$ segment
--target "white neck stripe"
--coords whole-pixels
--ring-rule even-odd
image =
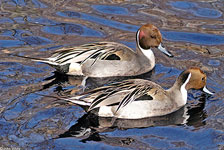
[[[182,95],[182,97],[184,101],[185,105],[187,101],[187,94],[186,85],[189,81],[191,77],[191,73],[190,72],[186,80],[183,85],[182,85],[180,90]]]
[[[136,37],[137,41],[137,46],[140,47],[139,42],[139,31],[140,33],[139,29],[136,36],[138,37]]]
[[[182,86],[184,86],[184,88],[189,81],[191,76],[191,73],[189,73],[188,77]]]

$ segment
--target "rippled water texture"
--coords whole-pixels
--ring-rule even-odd
[[[28,1],[22,0],[0,0],[0,96],[0,148],[43,149],[182,149],[224,149],[224,69],[223,65],[224,59],[224,0],[196,1],[186,1],[158,0],[145,1],[95,1],[89,0],[63,1],[32,0]],[[69,104],[56,98],[57,96],[74,94],[82,90],[80,85],[83,78],[58,75],[54,69],[44,64],[13,56],[12,54],[35,57],[48,57],[56,50],[64,46],[77,45],[99,41],[110,41],[119,42],[135,49],[135,33],[138,28],[145,23],[151,23],[159,27],[163,36],[163,45],[176,56],[170,59],[154,49],[157,65],[153,71],[144,75],[136,77],[153,80],[165,88],[170,87],[181,71],[191,66],[197,66],[204,70],[208,77],[208,88],[217,93],[213,96],[208,96],[199,91],[190,91],[188,95],[188,102],[186,106],[176,112],[166,116],[137,120],[117,120],[112,124],[111,118],[99,118],[93,115],[87,115],[83,109],[78,106]],[[104,79],[88,78],[87,83],[87,89],[103,85],[115,80],[122,80],[122,78],[116,79],[112,78]]]

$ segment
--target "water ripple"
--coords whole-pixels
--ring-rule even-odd
[[[127,8],[125,8],[117,6],[100,5],[93,5],[92,8],[93,8],[99,12],[102,13],[116,15],[130,15],[130,13]]]
[[[13,21],[11,19],[7,18],[2,18],[1,20],[0,18],[0,23],[3,24],[9,23],[13,23]]]
[[[169,31],[165,31],[161,33],[163,33],[163,37],[168,40],[175,41],[189,42],[192,43],[202,45],[219,45],[224,44],[224,36],[212,34],[196,33],[183,32]]]
[[[13,6],[27,7],[28,6],[33,7],[34,5],[34,8],[47,8],[47,6],[43,3],[38,0],[27,1],[25,0],[14,0],[12,1],[7,1],[6,3]]]
[[[17,40],[0,40],[0,50],[1,48],[16,47],[20,46],[25,45],[25,42],[24,42]]]
[[[208,61],[208,65],[210,65],[216,67],[220,65],[220,61],[218,60],[211,59]]]
[[[103,25],[118,29],[127,31],[136,32],[138,30],[139,26],[127,24],[116,21],[110,20],[95,16],[86,14],[84,13],[74,12],[68,11],[64,11],[62,12],[57,12],[56,14],[63,17],[78,18],[92,22],[93,22]]]
[[[200,7],[195,3],[193,2],[181,1],[178,1],[174,2],[170,2],[169,4],[173,7],[177,9],[181,9],[182,10],[187,11],[194,14],[194,15],[199,17],[214,18],[218,18],[222,16],[222,13],[220,11],[208,8],[204,8]]]
[[[173,31],[168,31],[162,30],[162,33],[165,39],[172,41],[180,41],[193,43],[198,44],[210,45],[223,44],[224,42],[224,36],[212,34],[196,33],[183,32]],[[114,28],[127,31],[136,32],[139,28],[140,26],[133,25],[129,24],[122,23],[117,21],[110,20],[95,16],[86,14],[85,13],[81,13],[68,11],[63,11],[65,12],[57,12],[57,15],[64,17],[77,18],[81,18],[79,19],[86,20],[92,22],[93,22]]]
[[[29,17],[27,17],[27,21],[31,23],[34,23],[40,25],[55,25],[60,23],[57,22],[46,18],[40,17],[35,18]]]
[[[4,148],[17,147],[24,149],[49,149],[53,147],[57,149],[123,149],[127,148],[136,149],[140,148],[145,149],[191,149],[200,145],[202,149],[223,149],[223,99],[224,95],[223,80],[223,46],[224,42],[223,27],[223,3],[219,1],[177,1],[173,0],[156,2],[152,1],[146,3],[138,1],[131,3],[124,1],[108,1],[103,3],[95,1],[62,1],[30,0],[3,0],[0,7],[0,49],[6,48],[0,51],[0,93],[1,97],[0,110],[0,138]],[[155,52],[157,59],[155,69],[148,74],[136,78],[151,79],[167,89],[174,83],[176,78],[183,70],[191,65],[202,67],[208,76],[207,87],[217,93],[211,97],[205,95],[200,91],[188,91],[188,102],[186,106],[169,119],[165,115],[162,121],[160,117],[157,122],[162,123],[173,120],[175,123],[171,125],[153,125],[153,127],[146,126],[139,128],[140,126],[130,129],[124,121],[110,127],[111,121],[108,123],[103,120],[96,121],[93,117],[93,122],[82,117],[85,113],[83,108],[57,100],[54,96],[69,96],[78,90],[82,79],[78,77],[64,76],[52,73],[53,69],[45,64],[35,63],[22,58],[7,55],[7,53],[14,53],[34,57],[47,57],[56,50],[65,46],[70,46],[71,42],[75,44],[93,41],[99,41],[99,37],[106,37],[105,40],[122,43],[132,48],[136,47],[134,36],[140,25],[149,21],[160,27],[167,44],[175,43],[170,49],[175,49],[178,57],[168,58]],[[100,85],[103,79],[87,79],[87,90]],[[79,137],[56,138],[62,133],[67,133],[74,126],[77,132],[69,132]],[[211,50],[211,54],[194,52],[194,49],[201,48]],[[118,79],[109,79],[105,83],[115,81]],[[88,129],[94,130],[91,134]],[[104,123],[107,128],[102,128]],[[74,42],[74,38],[80,40]],[[183,44],[188,42],[193,44]],[[82,126],[77,126],[78,122]]]
[[[78,35],[82,36],[97,37],[102,37],[103,35],[103,33],[99,31],[94,30],[90,28],[86,27],[82,25],[77,24],[65,23],[60,23],[62,24],[47,26],[43,27],[42,31],[46,32],[47,33],[61,35]]]

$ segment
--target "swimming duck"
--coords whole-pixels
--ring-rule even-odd
[[[119,82],[113,83],[111,85],[100,87],[84,93],[80,95],[66,99],[66,100],[76,104],[88,107],[88,111],[95,113],[99,116],[104,117],[111,117],[127,119],[139,119],[148,117],[161,116],[171,113],[179,109],[187,103],[187,91],[190,89],[200,89],[209,94],[214,94],[206,88],[206,75],[203,71],[195,67],[193,67],[182,72],[176,80],[173,86],[169,89],[165,90],[159,85],[153,82],[147,80],[141,79],[130,79]]]
[[[162,36],[158,28],[153,25],[149,24],[145,24],[139,28],[136,34],[136,39],[137,47],[136,52],[130,48],[122,44],[113,42],[102,42],[87,44],[75,47],[65,48],[60,49],[55,52],[51,57],[38,59],[39,58],[33,58],[34,61],[39,61],[50,65],[54,67],[58,72],[70,75],[76,75],[92,77],[101,77],[124,76],[133,76],[142,74],[148,72],[154,68],[155,64],[155,57],[151,49],[152,48],[157,48],[161,51],[167,55],[171,57],[173,55],[165,49],[161,44],[162,40]]]

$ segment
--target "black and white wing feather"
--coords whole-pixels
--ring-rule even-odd
[[[117,105],[116,113],[118,111],[132,102],[143,96],[148,95],[149,99],[147,100],[152,100],[151,94],[155,93],[157,91],[151,89],[160,89],[161,87],[152,82],[146,80],[138,79],[130,79],[120,82],[114,83],[108,86],[100,87],[86,93],[84,94],[90,94],[88,95],[94,97],[92,101],[88,111],[92,111],[91,110],[101,106],[104,106]]]
[[[94,59],[94,61],[92,65],[98,60],[101,59],[101,60],[105,59],[117,51],[122,50],[118,48],[120,46],[112,42],[101,42],[97,43],[87,44],[75,47],[63,49],[61,49],[57,51],[49,58],[48,57],[49,64],[56,65],[54,64],[63,65],[70,63],[77,63],[81,64],[85,63],[88,59]]]

